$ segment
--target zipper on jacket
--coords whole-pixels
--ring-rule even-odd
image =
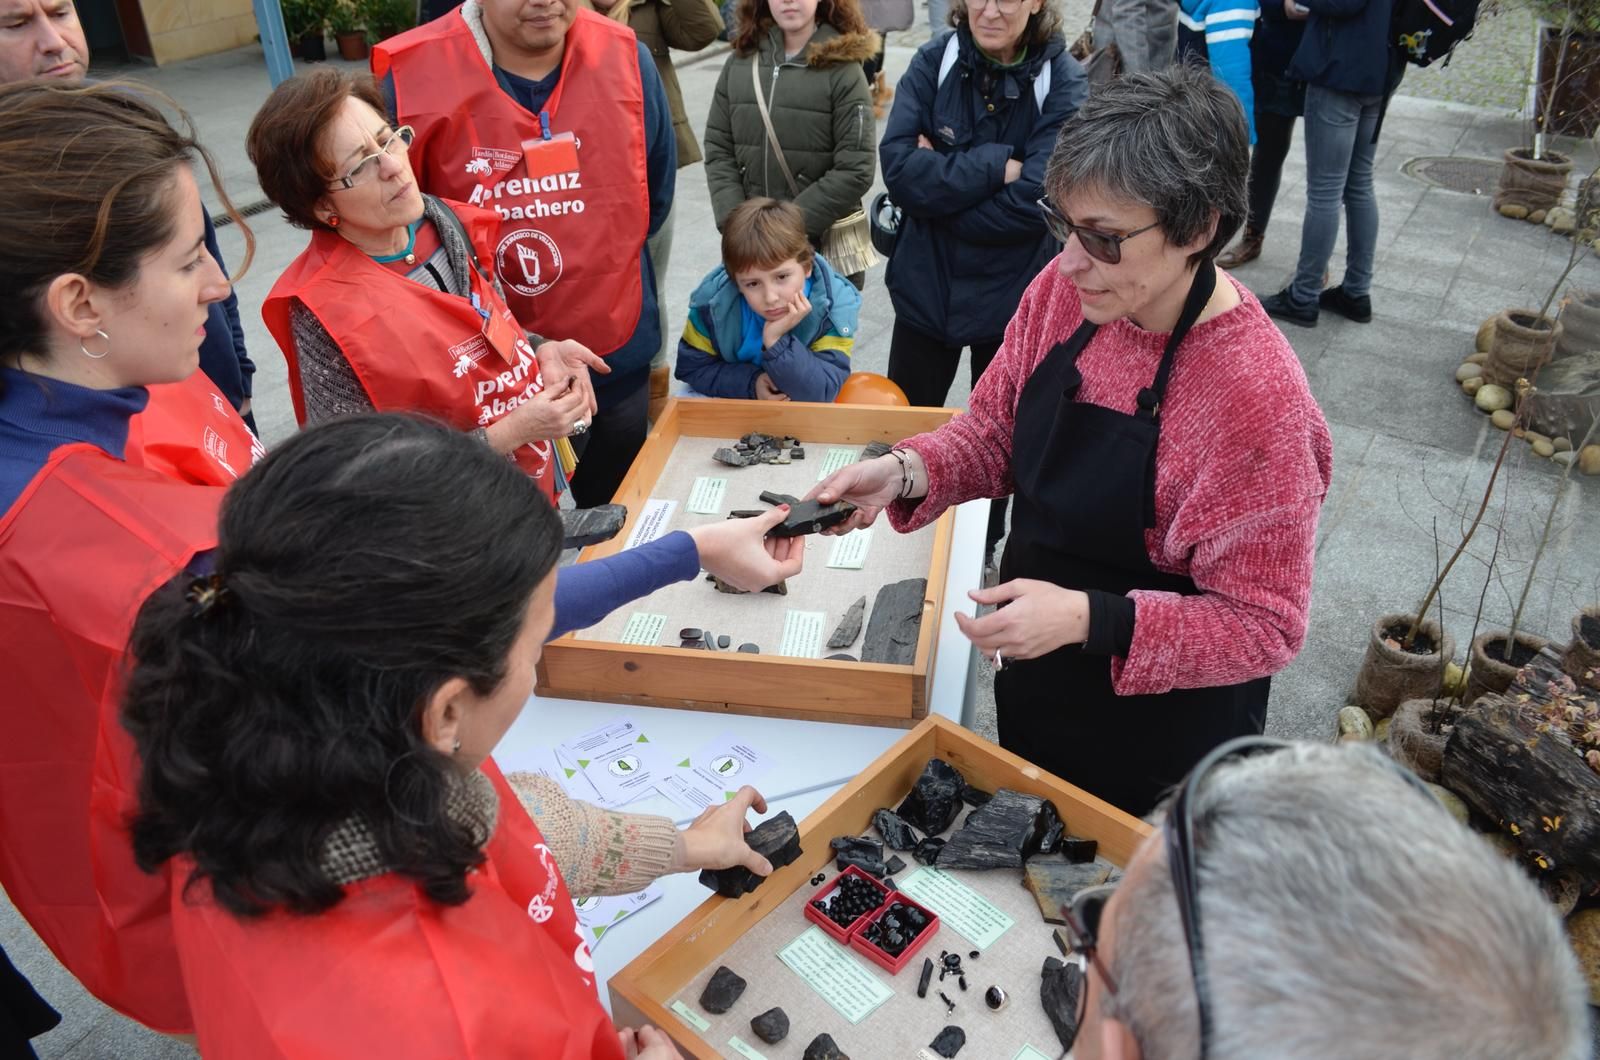
[[[856,129],[855,138],[857,151],[863,148],[862,141],[864,130],[864,110],[862,105],[857,104],[855,109],[856,113]]]

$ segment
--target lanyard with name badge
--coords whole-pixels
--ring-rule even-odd
[[[558,108],[565,82],[563,77],[557,84],[538,115],[540,136],[521,141],[527,175],[534,179],[578,170],[577,142],[573,132],[552,133],[551,120]]]

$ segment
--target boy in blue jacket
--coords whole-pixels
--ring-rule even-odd
[[[722,234],[722,262],[692,293],[687,321],[679,346],[675,375],[697,393],[712,397],[832,402],[848,374],[860,303],[859,292],[814,251],[807,238],[803,213],[791,203],[760,196],[741,203],[727,217]]]

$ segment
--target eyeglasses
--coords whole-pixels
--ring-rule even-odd
[[[1053,237],[1065,246],[1070,236],[1076,235],[1084,251],[1091,257],[1106,264],[1115,265],[1121,261],[1121,244],[1138,235],[1156,228],[1159,221],[1122,235],[1107,233],[1077,225],[1069,221],[1046,198],[1040,198],[1037,204]]]
[[[970,17],[975,18],[981,15],[987,8],[992,3],[1002,15],[1008,17],[1017,13],[1023,5],[1023,0],[968,0],[968,13]]]
[[[1062,911],[1067,927],[1071,953],[1083,958],[1085,963],[1094,967],[1108,995],[1115,997],[1117,990],[1115,978],[1098,956],[1097,939],[1102,913],[1114,890],[1115,884],[1085,888],[1077,893]],[[1063,1056],[1070,1052],[1087,1014],[1087,980],[1081,965],[1068,965],[1071,986],[1076,988],[1076,1008],[1071,1037],[1063,1043]]]
[[[414,128],[408,124],[391,131],[380,145],[379,151],[369,154],[358,160],[344,176],[335,179],[329,190],[348,190],[370,181],[377,176],[381,159],[385,154],[396,155],[408,149],[414,139]]]

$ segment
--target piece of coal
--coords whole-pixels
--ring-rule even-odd
[[[920,998],[925,998],[929,987],[933,970],[933,961],[929,958],[925,958],[921,973],[917,990],[917,996]]]
[[[1040,797],[1001,788],[989,803],[972,811],[965,820],[961,829],[952,835],[939,855],[940,869],[960,868],[985,869],[1006,867],[1019,868],[1038,851],[1040,843],[1051,822],[1060,818],[1053,806]]]
[[[747,985],[746,981],[724,965],[718,967],[707,984],[700,998],[700,1006],[709,1013],[720,1014],[727,1012],[737,1001],[744,991]]]
[[[931,758],[906,798],[896,810],[897,814],[908,823],[919,828],[930,837],[940,834],[952,825],[962,808],[961,792],[965,784],[962,774],[942,759]]]
[[[912,826],[897,814],[886,808],[879,808],[872,817],[872,825],[882,835],[885,847],[897,851],[913,851],[920,840]]]
[[[850,1060],[849,1056],[840,1050],[829,1034],[824,1033],[816,1036],[808,1045],[801,1060]]]
[[[804,448],[796,446],[790,448],[789,453],[792,459],[805,459],[806,454]]]
[[[756,644],[748,642],[738,646],[737,652],[744,653],[759,654],[759,648]]]
[[[1062,927],[1056,927],[1053,932],[1053,940],[1064,957],[1072,954],[1072,944],[1066,928]]]
[[[975,807],[984,805],[992,799],[993,794],[968,785],[964,785],[961,792],[961,798],[968,805]]]
[[[843,523],[856,509],[855,505],[842,501],[825,505],[817,501],[769,500],[769,497],[785,497],[786,495],[763,493],[760,498],[771,503],[786,503],[790,505],[790,510],[781,523],[767,532],[768,537],[793,537],[819,533]],[[920,618],[920,596],[918,613]]]
[[[885,863],[886,875],[892,875],[897,874],[905,869],[906,865],[903,859],[896,855],[889,858]]]
[[[731,643],[731,637],[728,635],[719,635],[717,639],[717,647],[724,650],[730,647]]]
[[[892,443],[873,441],[863,447],[859,460],[864,461],[887,455],[893,447]]]
[[[1041,854],[1052,854],[1056,853],[1065,837],[1064,828],[1064,823],[1058,818],[1046,831],[1041,840],[1040,849]]]
[[[760,462],[760,454],[759,450],[731,447],[723,447],[715,449],[712,455],[714,460],[730,466],[739,467],[744,467]]]
[[[885,585],[878,591],[866,629],[861,655],[864,661],[897,665],[910,665],[914,663],[927,586],[926,578],[911,578]]]
[[[852,864],[875,877],[882,878],[887,872],[883,859],[883,843],[866,837],[850,836],[840,836],[833,839],[830,844],[836,855],[836,864],[840,872]]]
[[[724,581],[714,574],[709,574],[706,579],[713,583],[717,591],[738,596],[748,592]],[[787,595],[787,584],[786,579],[766,588],[761,592],[779,595]]]
[[[616,535],[626,523],[627,511],[626,506],[615,504],[603,504],[591,508],[560,511],[563,527],[563,548],[583,547],[608,540]]]
[[[692,640],[696,641],[700,640],[703,635],[703,631],[695,627],[686,627],[681,629],[679,635],[681,640]]]
[[[1097,853],[1097,840],[1067,835],[1062,839],[1060,848],[1063,855],[1068,861],[1080,864],[1093,861]]]
[[[849,607],[829,638],[825,647],[831,649],[840,649],[850,647],[860,634],[863,622],[866,600],[865,596],[861,596]]]
[[[1066,921],[1061,912],[1062,906],[1070,904],[1073,897],[1083,888],[1103,884],[1110,875],[1110,865],[1098,862],[1079,864],[1070,862],[1057,856],[1040,856],[1029,860],[1024,867],[1023,884],[1034,896],[1045,922],[1064,925]]]
[[[923,865],[934,865],[947,841],[936,837],[925,837],[917,845],[913,852],[914,859]]]
[[[1076,1022],[1079,1003],[1079,994],[1084,988],[1084,978],[1077,964],[1065,964],[1053,957],[1046,957],[1041,973],[1040,997],[1042,1006],[1064,1048],[1072,1042],[1076,1034]]]
[[[752,1030],[760,1039],[769,1044],[774,1044],[786,1038],[790,1028],[789,1018],[781,1007],[775,1007],[755,1017],[750,1021]]]
[[[836,653],[826,657],[826,660],[833,661],[857,662],[856,657],[845,653]]]
[[[954,1058],[967,1041],[964,1031],[959,1027],[951,1025],[942,1029],[929,1046],[932,1051],[947,1060]]]
[[[796,823],[787,811],[783,811],[758,825],[744,836],[749,846],[768,860],[775,870],[790,864],[802,853]],[[717,870],[703,870],[699,877],[700,883],[726,897],[737,898],[756,889],[764,879],[743,866]]]

